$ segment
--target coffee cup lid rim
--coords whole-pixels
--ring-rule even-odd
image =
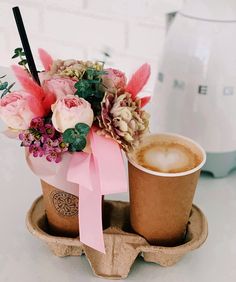
[[[194,168],[190,170],[185,171],[176,173],[167,173],[154,171],[146,168],[138,164],[133,160],[129,157],[129,153],[127,153],[127,157],[129,162],[134,166],[142,171],[146,172],[146,173],[158,176],[167,177],[177,177],[189,175],[201,169],[204,165],[206,161],[206,153],[202,146],[192,139],[182,135],[173,133],[165,132],[162,132],[158,133],[153,133],[148,136],[154,135],[158,135],[175,136],[183,139],[190,142],[194,145],[201,151],[203,158],[200,164]]]

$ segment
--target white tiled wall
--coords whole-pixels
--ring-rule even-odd
[[[148,61],[152,67],[152,77],[145,91],[151,92],[153,87],[162,47],[165,35],[165,14],[172,11],[178,10],[181,6],[183,0],[0,0],[0,65],[4,66],[8,66],[13,63],[11,57],[14,49],[21,45],[15,24],[11,8],[17,5],[20,7],[35,59],[37,56],[37,47],[43,47],[56,58],[103,59],[103,51],[109,52],[111,56],[107,62],[108,65],[122,69],[129,75],[141,64]]]

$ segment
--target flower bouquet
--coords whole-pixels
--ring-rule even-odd
[[[104,253],[102,221],[102,201],[103,195],[127,191],[126,174],[121,150],[128,152],[138,145],[140,138],[148,131],[149,115],[142,109],[149,101],[151,97],[138,98],[138,94],[146,83],[150,75],[150,65],[144,64],[136,71],[128,82],[124,73],[119,70],[105,67],[104,63],[99,61],[84,61],[75,59],[67,60],[54,60],[44,49],[39,49],[39,56],[44,67],[43,72],[33,71],[26,48],[16,48],[12,58],[20,58],[19,65],[13,65],[12,69],[22,88],[21,90],[13,90],[13,84],[9,86],[1,77],[0,89],[2,92],[0,102],[0,117],[6,124],[9,132],[19,139],[21,146],[25,148],[27,163],[35,174],[41,179],[48,222],[53,232],[68,236],[80,236],[80,241]]]

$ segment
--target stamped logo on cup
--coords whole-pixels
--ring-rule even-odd
[[[77,216],[78,214],[78,198],[75,196],[71,194],[64,192],[53,191],[50,196],[51,197],[51,201],[55,209],[60,216],[70,217]]]

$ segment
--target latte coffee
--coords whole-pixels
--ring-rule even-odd
[[[187,171],[192,169],[196,167],[200,164],[201,160],[197,153],[194,152],[191,148],[186,145],[179,143],[175,140],[163,140],[160,137],[155,140],[151,140],[149,144],[146,144],[140,147],[135,153],[135,159],[138,164],[150,170],[166,173],[175,173]]]
[[[171,173],[175,173],[190,170],[197,166],[201,161],[198,156],[187,147],[181,144],[173,142],[161,142],[157,141],[157,142],[149,144],[139,149],[136,153],[136,157],[137,163],[146,168],[152,170],[160,172]]]
[[[130,208],[130,221],[132,229],[138,234],[144,237],[150,244],[162,246],[176,246],[184,242],[195,191],[201,168],[204,164],[206,160],[206,154],[199,144],[188,138],[176,134],[160,133],[144,136],[139,146],[127,155],[128,157]]]

